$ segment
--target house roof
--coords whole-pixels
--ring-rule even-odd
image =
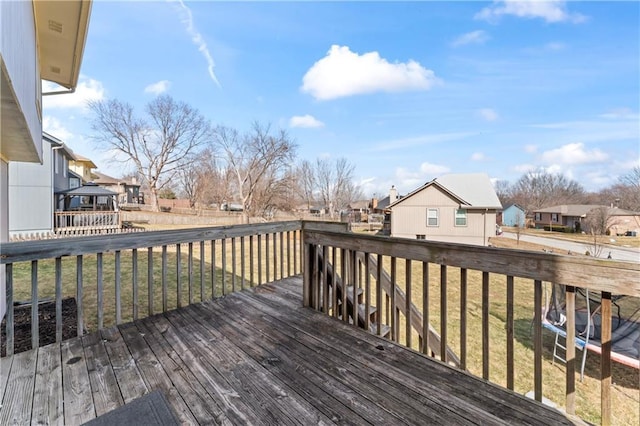
[[[434,185],[440,188],[459,201],[461,205],[468,207],[496,209],[502,209],[502,206],[487,174],[481,173],[470,173],[468,174],[450,174],[444,175],[427,183],[389,205],[391,207],[407,199],[417,193],[430,186]]]
[[[582,204],[571,204],[569,205],[558,205],[536,210],[535,213],[558,213],[564,216],[573,216],[578,217],[587,215],[591,210],[603,207],[608,209],[608,215],[613,216],[640,215],[640,212],[636,212],[615,207],[611,207],[602,205]]]
[[[101,185],[119,185],[123,184],[129,186],[140,186],[140,184],[131,182],[131,179],[123,179],[115,178],[105,174],[93,170],[92,175],[94,183]]]
[[[505,211],[510,208],[513,207],[517,208],[524,212],[525,210],[523,207],[516,203],[510,203],[503,207],[503,211]]]
[[[355,201],[349,204],[349,208],[354,209],[365,209],[369,207],[370,201],[368,200],[358,200],[360,201]]]
[[[119,194],[108,190],[95,184],[89,183],[84,185],[77,188],[56,192],[56,194],[62,194],[72,196],[114,196]]]

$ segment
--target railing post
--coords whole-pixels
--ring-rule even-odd
[[[602,350],[601,357],[601,424],[606,426],[611,424],[611,351],[612,347],[611,336],[612,331],[611,316],[611,292],[602,292],[601,301],[601,346]]]
[[[575,287],[571,286],[567,286],[566,289],[566,319],[567,317],[566,328],[567,333],[566,342],[566,409],[567,413],[572,415],[575,414],[575,329]]]
[[[314,260],[316,256],[315,250],[315,246],[311,245],[312,244],[303,243],[303,254],[306,260],[304,263],[303,286],[303,306],[308,307],[312,306],[312,302],[311,298],[313,293],[313,286],[312,281],[313,277],[313,273],[312,269],[314,264]]]
[[[542,320],[542,282],[539,280],[534,280],[534,360],[534,396],[535,400],[541,402],[542,400]]]

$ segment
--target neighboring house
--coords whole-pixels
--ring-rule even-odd
[[[382,214],[391,212],[390,211],[388,206],[404,196],[398,195],[396,187],[392,185],[388,196],[378,200],[372,207],[372,213],[378,213]]]
[[[526,221],[526,213],[524,208],[515,203],[513,204],[508,204],[499,215],[498,223],[504,226],[517,227],[524,228]]]
[[[358,213],[368,213],[370,209],[370,200],[358,200],[360,201],[355,201],[349,204],[348,203],[347,209],[349,212]]]
[[[73,157],[73,152],[58,139],[44,132],[41,139],[42,149],[42,163],[12,162],[9,166],[9,194],[9,238],[36,234],[49,233],[53,231],[53,212],[56,207],[54,201],[54,192],[70,189],[68,163]]]
[[[85,157],[75,154],[74,156],[74,160],[70,161],[69,166],[71,170],[82,178],[82,182],[83,184],[93,181],[93,176],[92,169],[97,168],[96,164],[89,159]]]
[[[540,229],[549,225],[557,225],[570,227],[577,231],[589,232],[587,217],[589,213],[596,209],[603,208],[607,209],[607,214],[608,218],[607,223],[608,230],[613,234],[618,234],[622,235],[629,231],[634,231],[640,234],[640,212],[635,212],[610,206],[596,205],[557,205],[533,211],[535,227]]]
[[[0,85],[1,99],[0,122],[0,245],[9,239],[9,213],[13,200],[9,200],[9,164],[16,162],[41,163],[43,159],[42,145],[42,106],[41,79],[49,80],[71,91],[77,86],[91,10],[91,0],[62,2],[42,1],[0,1]],[[6,308],[6,290],[5,269],[3,265],[0,269],[0,319],[4,316]]]
[[[93,182],[102,187],[118,194],[118,203],[122,205],[131,203],[135,204],[139,203],[140,186],[135,177],[130,179],[118,179],[99,172],[92,172]]]
[[[391,237],[398,237],[480,245],[488,245],[488,239],[496,233],[496,214],[502,207],[489,178],[487,174],[449,174],[433,180],[418,188],[404,197],[390,204],[391,214]]]

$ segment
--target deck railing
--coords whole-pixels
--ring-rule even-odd
[[[107,230],[121,228],[120,211],[56,211],[54,214],[54,228],[55,232],[73,232],[81,230]]]
[[[543,342],[542,314],[544,289],[551,283],[566,284],[567,308],[567,343],[575,340],[575,292],[577,286],[602,295],[602,346],[600,358],[601,422],[609,425],[612,416],[611,309],[612,294],[640,297],[640,264],[573,256],[373,236],[347,233],[337,225],[304,223],[303,239],[305,263],[304,278],[304,304],[420,351],[514,390],[517,375],[531,376],[535,400],[543,401],[543,359],[551,360]],[[575,345],[568,344],[566,351],[566,377],[564,381],[565,409],[572,416],[576,411]],[[516,345],[532,346],[533,375],[530,365],[516,365]],[[639,385],[638,371],[629,379]],[[495,347],[495,340],[503,341],[504,347]],[[475,359],[469,355],[472,351],[476,352]],[[471,340],[477,347],[469,348]]]
[[[260,224],[97,236],[64,239],[3,243],[0,249],[0,263],[6,266],[6,293],[7,311],[4,332],[6,336],[6,355],[15,353],[15,301],[27,302],[30,307],[30,348],[39,347],[46,336],[41,336],[39,312],[43,301],[55,304],[55,341],[61,341],[68,322],[63,313],[76,316],[76,335],[118,324],[227,294],[231,292],[297,274],[301,272],[300,237],[301,221]],[[75,308],[63,309],[63,302],[69,298],[75,299]]]

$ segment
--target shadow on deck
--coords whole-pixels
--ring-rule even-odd
[[[0,359],[0,395],[4,395],[0,409],[0,424],[80,424],[109,412],[154,390],[162,392],[180,423],[201,424],[500,424],[571,424],[563,415],[529,399],[496,386],[394,343],[375,336],[302,306],[302,279],[294,277],[203,303],[193,305],[9,357]]]

